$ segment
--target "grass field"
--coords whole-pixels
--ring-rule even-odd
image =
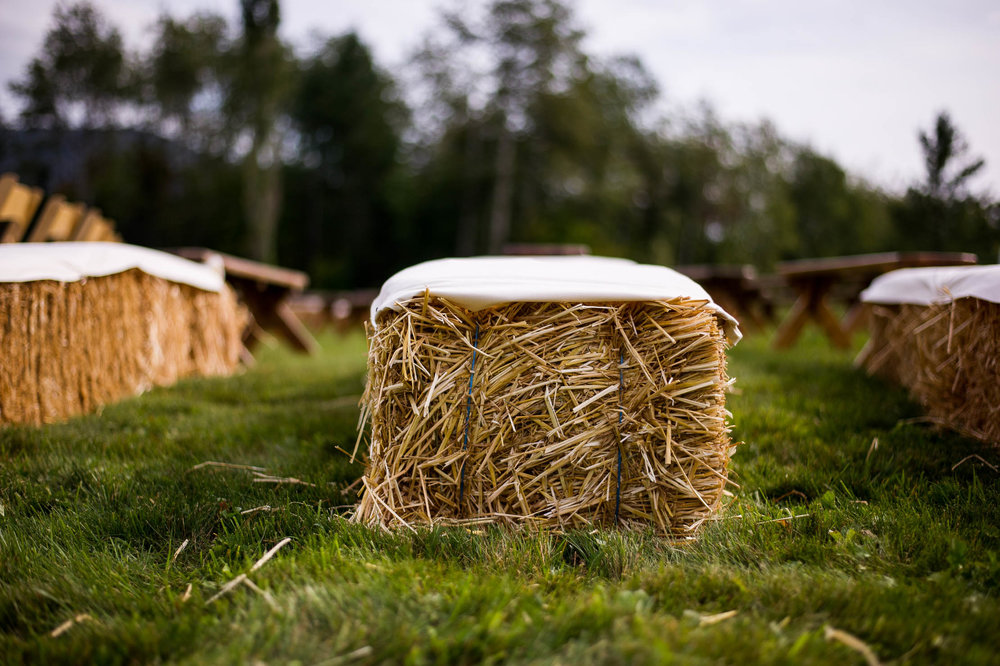
[[[187,381],[64,424],[0,430],[0,662],[470,663],[484,661],[584,663],[865,663],[866,656],[899,663],[997,663],[1000,649],[1000,451],[908,421],[920,413],[902,393],[852,369],[850,355],[829,351],[815,335],[789,353],[771,352],[763,339],[747,339],[731,352],[730,374],[738,379],[730,403],[740,447],[733,461],[735,496],[719,521],[709,525],[696,543],[678,546],[649,534],[605,530],[565,533],[453,528],[386,534],[344,521],[362,467],[348,463],[364,371],[364,339],[325,339],[321,356],[305,358],[265,349],[256,368],[231,379]],[[254,562],[287,537],[292,540],[255,571]],[[254,466],[255,470],[196,465],[207,461]],[[244,573],[253,584],[224,585]]]

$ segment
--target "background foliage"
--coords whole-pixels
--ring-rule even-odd
[[[426,36],[406,69],[390,74],[375,61],[369,48],[353,33],[319,38],[311,50],[296,50],[277,35],[281,14],[278,0],[240,0],[240,19],[234,24],[215,14],[162,15],[154,27],[154,39],[138,52],[127,52],[115,24],[87,2],[59,6],[38,55],[10,88],[21,101],[20,114],[0,129],[0,169],[17,171],[24,181],[95,204],[116,220],[127,241],[155,246],[205,245],[305,269],[319,288],[375,286],[395,269],[427,258],[501,251],[508,242],[587,243],[597,253],[666,264],[753,263],[766,272],[779,260],[895,249],[963,250],[994,262],[1000,243],[1000,210],[992,194],[972,191],[968,180],[983,167],[945,111],[919,137],[927,176],[901,194],[887,193],[846,172],[835,160],[786,138],[769,122],[737,124],[720,121],[708,104],[664,118],[658,84],[635,56],[600,58],[587,52],[569,4],[558,0],[496,0],[477,11],[442,13],[439,27]]]

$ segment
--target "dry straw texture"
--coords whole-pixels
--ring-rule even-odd
[[[405,302],[401,312],[384,311],[370,337],[368,380],[360,419],[371,423],[369,458],[355,521],[384,526],[453,522],[529,523],[562,528],[615,523],[631,527],[651,526],[661,533],[687,537],[718,508],[726,485],[731,446],[724,394],[727,383],[723,337],[715,313],[698,300],[606,304],[516,303],[474,312],[426,295]]]
[[[226,375],[237,367],[246,314],[228,287],[217,294],[174,283],[134,270],[118,274],[69,283],[46,281],[0,284],[0,423],[40,424],[83,413],[126,396],[135,395],[155,385],[167,385],[186,375]]]
[[[877,374],[907,387],[918,402],[924,406],[932,420],[984,441],[1000,444],[1000,305],[974,298],[962,298],[947,304],[924,306],[906,304],[893,306],[870,305],[871,339],[859,360],[870,373]]]

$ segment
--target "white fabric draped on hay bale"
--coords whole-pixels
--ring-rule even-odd
[[[868,305],[871,337],[857,361],[870,372],[903,385],[925,409],[931,419],[980,440],[1000,445],[1000,265],[903,269],[878,277],[860,298]]]
[[[190,375],[223,375],[231,373],[238,364],[246,312],[215,269],[160,252],[116,243],[53,243],[49,244],[10,244],[0,248],[0,423],[38,424],[88,412],[108,403]]]
[[[728,479],[728,463],[732,448],[724,399],[726,338],[739,339],[735,321],[719,309],[695,283],[671,270],[619,260],[561,258],[445,260],[406,270],[388,281],[373,308],[367,386],[362,402],[362,422],[372,425],[363,493],[354,517],[362,523],[385,526],[463,522],[529,523],[537,526],[574,527],[614,522],[633,527],[648,526],[664,534],[689,537],[719,507]]]

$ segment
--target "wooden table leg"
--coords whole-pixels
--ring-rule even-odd
[[[858,301],[851,304],[842,322],[842,327],[849,337],[865,325],[865,303]]]
[[[239,291],[241,297],[254,319],[256,326],[280,336],[290,343],[296,350],[309,354],[313,353],[318,349],[318,345],[307,329],[295,315],[285,301],[289,293],[288,289],[271,285],[264,285],[246,280],[233,280]],[[251,348],[259,340],[259,336],[251,334],[245,343]]]
[[[791,347],[797,340],[809,318],[813,319],[821,326],[828,338],[835,347],[847,349],[850,345],[850,338],[829,306],[826,297],[832,283],[826,281],[815,280],[794,285],[799,292],[799,296],[785,320],[778,329],[773,345],[777,350]]]
[[[773,344],[774,349],[783,349],[791,347],[797,340],[810,315],[810,289],[800,289],[799,295],[788,314],[777,330]]]
[[[768,323],[765,317],[763,300],[758,291],[751,289],[744,289],[741,294],[740,300],[745,304],[744,311],[755,329],[762,331],[766,329]]]
[[[307,354],[314,354],[318,349],[318,344],[306,327],[298,318],[285,301],[278,303],[275,312],[274,324],[277,331],[297,349]]]
[[[850,339],[848,335],[841,326],[840,321],[829,307],[824,290],[823,294],[817,296],[813,302],[813,316],[823,329],[829,339],[835,347],[845,349],[850,347]]]
[[[786,349],[794,344],[798,340],[803,328],[809,319],[809,294],[803,293],[796,299],[792,308],[774,336],[774,349]]]

